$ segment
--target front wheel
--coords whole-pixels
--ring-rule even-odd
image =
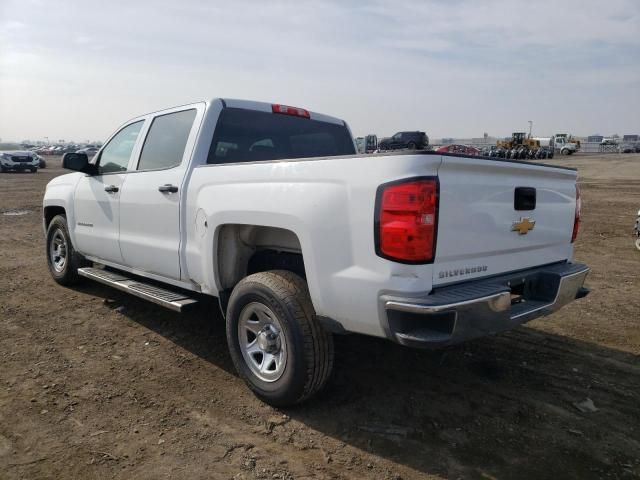
[[[51,275],[56,282],[62,285],[68,286],[78,283],[81,279],[77,272],[78,268],[84,267],[90,264],[84,257],[75,251],[70,238],[66,218],[64,215],[57,215],[52,220],[47,229],[46,243],[48,267]]]
[[[232,292],[227,310],[226,333],[231,356],[238,373],[258,398],[275,407],[285,407],[299,403],[313,396],[326,384],[333,367],[333,337],[317,322],[306,282],[300,276],[288,271],[274,270],[250,275],[239,282]]]
[[[638,250],[640,250],[640,237],[638,237],[635,241],[635,245]]]

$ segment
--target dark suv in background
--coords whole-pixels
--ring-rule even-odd
[[[425,132],[415,131],[403,131],[395,134],[391,137],[382,139],[377,146],[381,150],[410,149],[425,149],[429,144],[429,139]]]

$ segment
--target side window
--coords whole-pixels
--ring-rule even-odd
[[[143,146],[137,170],[166,169],[181,165],[186,145],[196,114],[196,109],[191,109],[156,117],[151,125]]]
[[[100,174],[126,171],[132,151],[144,121],[142,120],[125,127],[116,134],[103,149],[98,162],[98,170]]]
[[[401,138],[401,133],[397,133],[392,137],[394,141],[399,141]]]

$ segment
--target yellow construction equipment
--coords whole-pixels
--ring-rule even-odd
[[[514,132],[510,139],[498,140],[496,147],[504,152],[502,156],[506,158],[520,159],[531,158],[539,158],[541,150],[539,140],[529,137],[525,132]]]

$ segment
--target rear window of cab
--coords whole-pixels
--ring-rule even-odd
[[[297,116],[236,108],[224,108],[220,114],[208,156],[207,164],[216,164],[316,157],[347,155],[355,154],[355,148],[349,131],[345,125],[330,123]]]

